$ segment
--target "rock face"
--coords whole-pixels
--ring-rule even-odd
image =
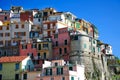
[[[106,61],[104,56],[100,54],[86,53],[82,53],[82,54],[78,52],[73,52],[75,53],[71,53],[70,58],[70,62],[74,64],[74,63],[81,64],[85,65],[85,75],[87,80],[111,80],[110,77],[109,72],[107,66],[107,61]]]
[[[85,75],[87,80],[111,80],[110,77],[107,65],[107,60],[105,56],[106,55],[102,55],[104,54],[98,51],[98,49],[99,49],[97,44],[97,40],[94,39],[86,35],[78,35],[77,37],[79,38],[75,39],[74,38],[72,35],[71,46],[70,61],[70,62],[74,64],[74,63],[81,64],[85,65]]]

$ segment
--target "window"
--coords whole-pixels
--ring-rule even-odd
[[[73,70],[73,67],[71,66],[70,65],[69,70]]]
[[[78,36],[76,36],[75,35],[74,40],[78,40]]]
[[[40,57],[40,53],[36,54],[39,56],[37,57]]]
[[[26,72],[23,76],[23,79],[27,79],[27,74]]]
[[[95,40],[93,40],[93,44],[95,44]]]
[[[48,48],[48,44],[43,44],[43,48]]]
[[[63,68],[57,68],[57,75],[63,74]]]
[[[64,53],[67,53],[67,48],[64,48]]]
[[[65,80],[65,77],[62,77],[62,80]]]
[[[7,54],[5,50],[4,52],[4,56],[7,56]]]
[[[62,54],[62,48],[59,48],[59,54]]]
[[[46,77],[48,75],[52,75],[52,69],[46,69]]]
[[[54,38],[58,38],[58,34],[54,34]]]
[[[15,80],[19,80],[19,74],[15,74]]]
[[[88,47],[86,46],[88,45],[84,44],[84,48]]]
[[[2,70],[2,63],[0,63],[0,70]]]
[[[0,45],[3,45],[3,41],[0,41]]]
[[[16,25],[16,29],[18,29],[18,25]]]
[[[6,30],[9,30],[9,26],[8,27],[7,25]]]
[[[21,27],[24,28],[24,24],[23,23]]]
[[[2,26],[0,26],[0,30],[2,30]]]
[[[71,77],[71,80],[74,80],[74,77]]]
[[[58,46],[58,41],[56,41],[56,46]]]
[[[20,66],[19,63],[16,63],[15,66],[15,70],[18,70]]]
[[[44,12],[43,14],[44,16],[48,16],[48,12]]]
[[[21,32],[21,36],[26,36],[26,32]]]
[[[6,17],[5,15],[4,20],[7,20],[7,16]]]
[[[27,45],[22,45],[22,49],[27,49]]]
[[[3,37],[3,33],[0,33],[0,37]]]
[[[2,74],[0,74],[0,80],[2,80]]]
[[[36,44],[33,43],[32,46],[32,48],[36,48]]]
[[[39,50],[41,50],[41,44],[39,44],[38,47]]]
[[[46,59],[46,53],[44,53],[44,59]]]
[[[64,44],[67,45],[67,40],[66,41],[65,39]]]
[[[56,61],[55,66],[58,66],[58,63]]]
[[[40,22],[41,21],[39,17],[38,22]]]
[[[8,37],[10,36],[10,33],[5,33],[5,36]]]

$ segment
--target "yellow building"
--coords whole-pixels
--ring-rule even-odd
[[[38,42],[37,43],[37,50],[38,58],[43,59],[51,59],[52,57],[52,42],[50,41],[40,41]]]
[[[9,57],[1,57],[0,60],[0,80],[27,80],[27,72],[28,70],[31,71],[35,68],[34,67],[31,59],[29,58],[31,57],[23,56],[13,56]]]

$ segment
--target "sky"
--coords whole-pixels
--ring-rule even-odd
[[[52,7],[56,9],[57,11],[61,11],[65,12],[68,11],[72,13],[77,16],[77,17],[81,19],[81,18],[86,20],[94,24],[98,28],[99,34],[99,40],[100,40],[105,43],[107,43],[111,45],[113,49],[113,54],[118,57],[120,58],[120,26],[120,0],[0,0],[0,8],[2,8],[4,10],[9,10],[11,6],[23,6],[23,7],[25,10],[30,9],[43,9],[47,7]]]

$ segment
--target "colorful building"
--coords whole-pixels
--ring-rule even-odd
[[[37,51],[36,47],[37,49],[37,44],[35,43],[22,43],[24,44],[20,44],[19,47],[20,56],[31,56],[32,60],[33,59],[37,56]]]
[[[36,80],[85,80],[84,70],[84,66],[82,65],[76,65],[78,64],[74,65],[67,63],[66,64],[64,60],[54,60],[52,61],[45,61],[45,63],[43,65],[42,71],[40,75],[41,76],[36,77]]]
[[[31,57],[23,56],[14,56],[10,57],[1,57],[0,60],[0,80],[27,80],[27,71],[32,71],[34,68],[34,66],[30,58]]]
[[[62,58],[66,61],[70,60],[69,59],[69,54],[71,50],[70,47],[70,34],[69,36],[68,28],[62,28],[58,30],[58,33],[57,33],[52,36],[53,50],[53,57],[54,59],[58,59]]]
[[[4,22],[9,21],[10,21],[10,12],[6,10],[1,10],[0,13],[0,21]]]
[[[7,56],[18,56],[19,54],[19,49],[18,45],[16,46],[6,46],[0,47],[0,57]]]
[[[47,59],[52,59],[52,43],[51,39],[47,38],[49,39],[41,40],[37,41],[37,58],[40,59],[46,60]]]

